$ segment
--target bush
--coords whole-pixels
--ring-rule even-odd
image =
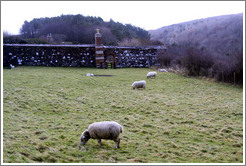
[[[239,52],[235,52],[232,56],[229,57],[217,58],[212,68],[213,68],[214,73],[214,77],[216,80],[230,83],[243,84],[243,52],[241,51],[237,51]]]
[[[188,75],[191,76],[208,76],[209,74],[209,69],[212,67],[213,63],[213,59],[212,57],[207,51],[195,48],[189,47],[190,48],[186,48],[185,53],[181,58],[181,63],[188,71]]]
[[[3,43],[6,44],[26,44],[27,42],[19,36],[17,35],[13,35],[15,36],[7,36],[3,37]]]
[[[219,81],[231,83],[243,84],[243,49],[234,49],[233,54],[217,56],[207,51],[205,47],[201,47],[197,44],[192,43],[186,44],[188,43],[180,45],[174,44],[167,47],[167,50],[162,50],[157,53],[158,61],[160,64],[160,66],[172,67],[179,66],[187,71],[187,76],[204,76],[214,78]]]
[[[3,37],[3,43],[6,44],[47,44],[47,42],[41,39],[36,38],[28,39],[24,39],[21,37],[17,35],[12,35],[14,36],[9,36]]]
[[[47,42],[41,39],[36,38],[32,38],[30,39],[26,39],[24,40],[28,43],[26,44],[47,44]]]
[[[177,45],[170,45],[172,46],[167,46],[167,50],[161,50],[157,52],[157,56],[158,62],[159,62],[161,66],[165,66],[169,67],[175,65],[180,65],[180,58],[183,54],[184,50],[184,48]]]

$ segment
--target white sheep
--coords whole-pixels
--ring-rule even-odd
[[[89,125],[88,129],[84,131],[81,135],[80,139],[82,144],[85,145],[87,141],[91,138],[93,139],[97,139],[98,141],[99,146],[101,147],[101,139],[109,139],[114,141],[115,143],[115,147],[116,149],[119,148],[120,142],[119,134],[123,132],[123,126],[122,126],[116,122],[112,121],[104,121],[102,122],[96,122],[90,125]]]
[[[169,72],[165,69],[158,69],[159,72]]]
[[[94,74],[88,73],[87,72],[87,76],[94,76]]]
[[[133,89],[138,88],[136,89],[141,88],[145,89],[146,83],[146,81],[144,80],[140,80],[142,81],[135,81],[132,85],[132,86]]]
[[[10,68],[14,68],[15,66],[11,64],[10,63]]]
[[[147,78],[151,78],[152,77],[156,78],[156,74],[158,74],[154,71],[155,72],[150,72],[147,74]]]

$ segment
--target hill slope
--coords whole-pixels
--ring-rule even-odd
[[[232,53],[236,50],[243,48],[243,14],[236,14],[234,15],[228,15],[213,17],[191,21],[172,25],[163,27],[158,29],[149,31],[152,40],[159,40],[167,45],[188,43],[193,44],[199,45],[201,47],[207,48],[211,52],[217,55],[228,55]]]

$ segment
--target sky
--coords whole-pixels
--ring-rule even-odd
[[[245,1],[1,1],[1,30],[6,31],[11,34],[19,34],[20,29],[25,20],[30,21],[35,18],[50,17],[54,17],[62,15],[71,14],[75,15],[77,14],[81,14],[85,16],[91,16],[100,17],[105,21],[113,20],[125,24],[129,24],[140,27],[146,30],[151,30],[160,28],[165,26],[197,19],[230,14],[245,13]]]

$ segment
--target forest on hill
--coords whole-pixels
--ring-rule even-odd
[[[112,20],[105,22],[101,17],[84,16],[80,14],[76,15],[63,15],[55,17],[47,18],[36,18],[30,21],[25,21],[20,30],[20,36],[17,37],[21,40],[16,39],[15,43],[16,42],[30,42],[34,41],[41,42],[47,42],[47,35],[52,34],[54,44],[66,43],[77,44],[94,44],[94,36],[98,27],[103,36],[103,41],[104,45],[129,45],[127,46],[136,45],[151,45],[155,42],[151,42],[149,32],[139,27],[134,26],[130,24],[123,24]],[[7,43],[13,42],[9,38],[5,38],[4,42]]]
[[[158,54],[160,63],[164,66],[175,67],[179,66],[187,71],[187,75],[194,76],[203,76],[215,78],[216,80],[242,84],[243,82],[243,14],[235,14],[233,15],[228,15],[213,17],[186,22],[163,27],[156,30],[149,31],[152,40],[158,40],[164,43],[168,48],[166,52],[161,52]]]
[[[236,14],[234,15],[228,15],[213,17],[202,19],[195,20],[187,22],[181,23],[163,27],[156,30],[151,30],[149,31],[152,40],[158,40],[162,42],[167,45],[175,45],[186,44],[188,43],[194,45],[199,45],[199,47],[212,51],[214,54],[219,55],[223,54],[224,55],[232,54],[235,50],[242,49],[243,45],[243,14]]]

